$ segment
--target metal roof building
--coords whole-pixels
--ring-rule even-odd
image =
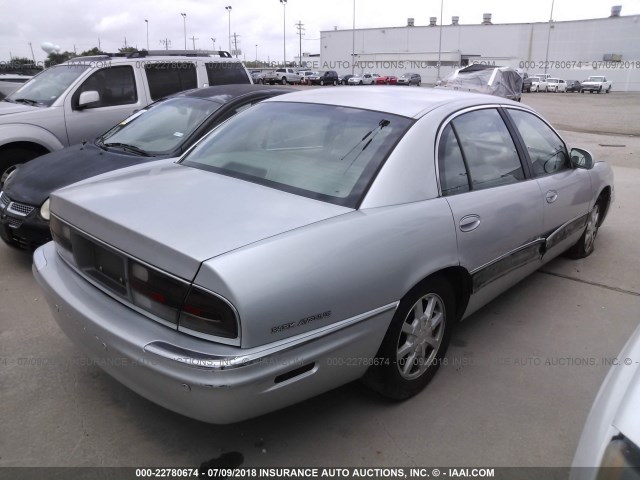
[[[640,91],[640,15],[620,16],[621,7],[613,7],[608,18],[568,21],[555,21],[535,23],[495,24],[491,23],[491,14],[485,14],[477,24],[460,24],[457,17],[452,17],[451,24],[439,26],[435,17],[431,17],[428,25],[415,26],[414,19],[408,19],[407,26],[363,29],[350,30],[331,30],[321,32],[320,60],[313,68],[337,70],[341,74],[366,72],[397,75],[407,72],[421,73],[424,83],[434,83],[455,69],[473,63],[481,63],[518,68],[530,74],[547,73],[558,78],[583,80],[590,75],[604,75],[613,82],[614,91]]]

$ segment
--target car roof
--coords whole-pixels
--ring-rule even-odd
[[[522,104],[500,97],[489,95],[457,91],[448,89],[425,88],[405,89],[384,89],[373,86],[364,86],[358,88],[357,92],[343,87],[328,87],[320,89],[300,90],[288,94],[265,100],[265,102],[290,102],[311,103],[340,106],[385,112],[411,118],[420,118],[429,111],[445,105],[454,109],[458,109],[478,105],[499,104],[512,105],[524,107]]]
[[[207,99],[225,102],[241,96],[256,93],[266,93],[264,94],[294,92],[297,90],[290,87],[278,86],[269,86],[246,84],[230,84],[194,89],[173,94],[169,98],[187,97]]]

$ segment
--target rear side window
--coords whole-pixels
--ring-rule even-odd
[[[240,62],[217,62],[213,63],[205,63],[208,78],[208,82],[210,86],[230,84],[251,84],[250,80],[243,66]]]
[[[451,123],[456,134],[463,157],[467,167],[472,190],[479,190],[514,183],[524,179],[524,172],[517,151],[510,134],[498,111],[494,109],[484,109],[466,113],[455,118]]]
[[[513,109],[509,109],[508,111],[522,137],[526,147],[532,164],[534,175],[538,177],[552,174],[570,168],[569,157],[563,141],[547,124],[537,117],[527,112]]]
[[[99,102],[90,105],[85,108],[96,108],[132,104],[137,103],[137,93],[133,68],[130,66],[118,66],[100,69],[91,75],[74,94],[72,100],[72,104],[75,109],[78,105],[79,97],[82,92],[89,91],[97,91],[100,97]]]
[[[157,63],[145,64],[145,71],[149,87],[151,99],[156,100],[166,96],[186,90],[197,88],[197,76],[195,63],[189,62],[168,62],[166,63]]]

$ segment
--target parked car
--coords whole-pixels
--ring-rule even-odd
[[[333,88],[304,90],[268,99],[224,122],[177,161],[169,159],[111,172],[53,192],[50,205],[53,241],[35,251],[33,271],[56,320],[64,332],[112,376],[139,394],[176,412],[211,423],[231,423],[281,408],[360,378],[375,391],[396,400],[407,399],[426,387],[442,362],[455,324],[567,249],[576,257],[588,256],[614,196],[612,170],[583,149],[568,149],[559,134],[534,111],[519,103],[484,95],[433,89],[402,90],[365,87],[358,89]]]
[[[402,75],[397,79],[397,85],[412,85],[421,86],[421,78],[420,74],[414,73],[406,73]]]
[[[348,84],[348,80],[354,76],[355,75],[349,74],[348,74],[341,77],[340,82],[342,85],[346,85]]]
[[[278,83],[283,85],[300,83],[302,77],[292,68],[282,68],[274,71],[266,73],[264,78],[264,82],[272,85]]]
[[[0,237],[9,245],[24,249],[32,249],[51,240],[49,225],[49,196],[54,190],[93,176],[128,166],[181,155],[206,133],[237,112],[264,99],[292,91],[292,88],[245,85],[230,85],[211,87],[182,93],[160,100],[136,113],[90,143],[76,145],[40,157],[20,166],[13,172],[0,192]]]
[[[532,85],[532,81],[531,77],[529,77],[527,73],[524,73],[522,77],[522,92],[526,92],[530,93],[531,91]]]
[[[380,76],[377,74],[366,73],[362,74],[358,74],[348,79],[348,85],[375,85],[376,79]]]
[[[162,51],[135,52],[126,57],[108,56],[79,57],[44,70],[0,102],[0,179],[5,178],[14,166],[50,152],[93,138],[139,109],[158,99],[177,92],[201,87],[225,84],[251,84],[250,76],[240,60],[231,58],[229,52],[221,52],[215,57],[195,51],[192,56],[186,56],[183,51]]]
[[[381,76],[377,78],[375,84],[378,85],[397,85],[397,78],[398,77],[389,75],[390,76]]]
[[[588,90],[591,93],[597,92],[598,94],[603,92],[608,93],[611,91],[612,85],[610,81],[607,81],[606,77],[602,76],[589,76],[585,81],[581,82],[581,88],[580,92],[583,93]]]
[[[574,458],[570,476],[570,480],[596,480],[596,478],[622,478],[637,479],[640,468],[640,425],[638,421],[638,408],[640,398],[640,327],[638,327],[615,359],[594,401],[583,430]]]
[[[567,84],[566,88],[566,92],[580,92],[581,88],[581,84],[579,81],[575,80],[567,80],[566,83]]]
[[[472,92],[493,95],[517,101],[521,101],[522,89],[522,78],[516,70],[510,67],[491,66],[479,64],[475,64],[456,70],[437,83],[436,88],[447,88],[455,90]]]
[[[339,81],[339,77],[337,72],[329,70],[330,71],[321,71],[314,74],[308,77],[309,83],[319,85],[331,85],[336,86]]]
[[[0,74],[0,100],[4,99],[8,95],[12,93],[33,77],[34,76],[29,75],[17,74]]]
[[[547,80],[547,91],[555,93],[562,92],[566,92],[566,88],[567,86],[565,81],[561,79],[555,78],[550,78],[548,79]]]
[[[531,77],[532,81],[531,90],[533,92],[547,92],[548,85],[547,80],[550,77],[546,74],[538,74]]]
[[[305,85],[309,84],[308,77],[313,75],[318,72],[308,71],[298,71],[298,76],[299,74],[301,78],[300,80],[300,84]]]
[[[253,70],[250,72],[252,80],[254,84],[263,84],[264,82],[264,73],[260,70]]]

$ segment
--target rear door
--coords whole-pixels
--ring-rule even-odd
[[[481,108],[458,114],[448,122],[442,131],[438,146],[438,174],[441,192],[447,200],[452,211],[457,232],[457,240],[460,264],[471,273],[473,280],[473,293],[484,293],[475,296],[470,303],[468,312],[478,308],[516,281],[537,268],[539,264],[542,241],[540,237],[543,218],[540,188],[522,161],[513,139],[498,108]]]
[[[508,108],[507,111],[524,145],[533,175],[541,191],[544,212],[543,229],[544,235],[547,240],[545,259],[549,259],[561,253],[577,241],[585,227],[591,199],[593,198],[589,171],[584,169],[575,169],[571,167],[569,156],[566,145],[556,132],[542,119],[531,112],[515,108]]]

